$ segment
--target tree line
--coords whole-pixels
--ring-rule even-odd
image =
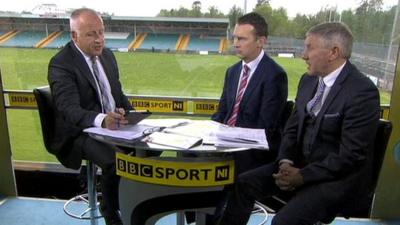
[[[311,27],[322,22],[333,21],[340,21],[346,23],[353,32],[356,41],[383,44],[389,44],[393,24],[397,6],[393,6],[389,9],[382,9],[383,4],[383,0],[361,0],[358,7],[355,10],[349,9],[339,12],[336,8],[328,7],[324,7],[314,14],[307,15],[299,13],[293,18],[289,18],[286,9],[282,7],[273,10],[270,4],[270,0],[258,0],[256,6],[252,11],[256,12],[263,16],[267,21],[269,26],[269,32],[271,36],[284,37],[303,39],[307,30]],[[161,9],[157,16],[164,17],[196,17],[219,18],[229,18],[231,28],[233,28],[238,18],[244,14],[243,9],[235,5],[232,7],[226,15],[214,6],[209,7],[207,11],[203,13],[201,9],[201,5],[200,1],[194,1],[190,9],[182,7],[175,9]]]

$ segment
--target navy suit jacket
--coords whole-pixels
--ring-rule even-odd
[[[277,146],[279,145],[281,132],[280,127],[280,116],[286,103],[288,93],[286,72],[273,60],[265,54],[258,65],[252,76],[241,101],[237,118],[237,122],[236,126],[247,128],[256,128],[265,129],[270,146],[270,151],[277,152]],[[218,110],[212,117],[212,120],[226,124],[232,113],[235,102],[242,66],[242,61],[240,61],[227,69],[225,79],[222,95],[220,99]],[[266,162],[263,158],[257,155],[253,155],[253,159],[247,163],[257,166],[253,161]],[[243,161],[248,159],[239,159]]]
[[[318,184],[326,196],[326,201],[332,200],[338,202],[361,197],[369,192],[366,187],[370,187],[374,140],[379,119],[380,102],[378,90],[371,80],[359,72],[351,63],[347,62],[335,82],[326,98],[320,111],[316,117],[313,131],[305,137],[304,133],[305,121],[308,115],[306,111],[307,102],[313,97],[318,84],[318,77],[305,74],[300,81],[294,110],[286,125],[279,152],[278,161],[282,159],[288,159],[293,161],[296,167],[301,168],[300,172],[304,180],[304,186]],[[310,143],[308,149],[303,149],[303,141],[307,137]]]
[[[67,167],[76,169],[80,167],[82,158],[81,150],[83,143],[78,143],[77,141],[81,135],[85,135],[82,130],[93,125],[94,118],[101,112],[101,103],[99,98],[95,81],[90,69],[83,56],[76,47],[72,41],[71,41],[59,52],[50,60],[48,74],[48,81],[51,89],[56,110],[55,138],[52,142],[52,146],[53,152],[63,165]],[[121,85],[119,79],[119,73],[116,60],[112,52],[108,49],[104,49],[99,58],[107,76],[111,88],[111,92],[117,107],[128,109],[132,108],[127,98],[122,91]]]

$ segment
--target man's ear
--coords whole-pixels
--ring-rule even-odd
[[[330,53],[330,58],[331,60],[335,60],[340,57],[341,53],[340,48],[335,46],[336,47],[331,48]]]
[[[265,46],[267,42],[267,38],[264,36],[260,36],[258,37],[257,38],[257,44],[259,48],[263,48]]]
[[[71,31],[71,37],[74,42],[78,41],[77,40],[77,37],[78,35],[76,31]]]

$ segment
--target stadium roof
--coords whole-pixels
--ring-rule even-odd
[[[130,21],[151,22],[166,22],[199,23],[207,23],[220,24],[224,24],[229,25],[229,18],[203,18],[181,17],[144,17],[122,16],[102,16],[104,20],[126,21]],[[18,18],[35,19],[40,18],[47,19],[45,18],[52,19],[69,19],[69,16],[65,15],[61,16],[60,15],[56,16],[28,14],[11,14],[5,13],[0,15],[0,17],[5,18]]]
[[[113,20],[121,20],[140,21],[144,21],[171,22],[179,22],[208,23],[224,23],[229,24],[229,19],[227,18],[202,18],[182,17],[139,17],[119,16],[111,16],[112,21]]]

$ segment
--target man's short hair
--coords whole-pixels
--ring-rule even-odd
[[[351,55],[353,43],[353,35],[351,31],[347,25],[343,23],[339,22],[328,22],[326,23],[322,23],[317,25],[310,28],[306,35],[306,36],[311,35],[317,35],[323,38],[325,47],[339,47],[340,52],[343,58],[350,59]]]
[[[264,18],[260,15],[257,13],[252,12],[244,15],[239,18],[237,24],[241,25],[246,24],[252,25],[254,28],[256,36],[263,36],[268,37],[268,25]]]
[[[70,16],[70,30],[72,31],[76,31],[76,24],[74,22],[79,18],[81,14],[85,13],[89,13],[95,15],[99,15],[95,10],[88,8],[81,8],[73,10]]]

